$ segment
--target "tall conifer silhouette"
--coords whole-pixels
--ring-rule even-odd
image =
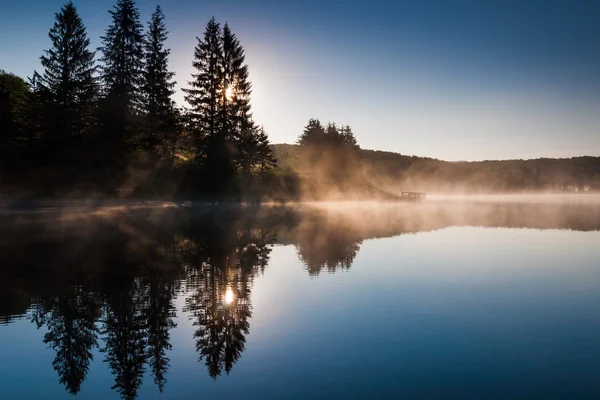
[[[72,2],[67,2],[55,16],[56,21],[48,34],[53,46],[40,57],[44,70],[40,77],[40,84],[49,98],[52,121],[47,121],[50,129],[56,139],[68,139],[70,135],[81,134],[90,121],[92,103],[96,100],[98,87],[95,75],[94,52],[89,49],[90,41],[87,35],[85,27]]]
[[[167,136],[171,136],[175,129],[175,106],[171,97],[174,93],[175,82],[172,81],[175,73],[168,71],[168,57],[171,51],[164,46],[168,33],[164,21],[164,15],[160,6],[157,6],[148,24],[148,28],[144,40],[144,65],[142,90],[143,104],[143,111],[147,120],[146,129],[143,140],[143,144],[146,149],[150,149],[164,142]]]
[[[103,45],[100,49],[103,54],[102,59],[102,79],[104,87],[105,101],[105,126],[107,134],[118,140],[127,140],[132,133],[133,118],[139,113],[141,102],[141,88],[143,68],[143,35],[139,12],[133,0],[118,0],[113,10],[110,11],[112,22],[102,38]]]
[[[182,90],[186,93],[185,100],[190,104],[189,115],[189,121],[196,140],[197,146],[201,145],[206,137],[210,137],[216,135],[219,109],[219,97],[223,89],[221,82],[221,55],[222,49],[220,24],[213,17],[207,25],[202,39],[197,38],[198,43],[194,50],[194,58],[192,65],[195,70],[189,83],[189,87]]]

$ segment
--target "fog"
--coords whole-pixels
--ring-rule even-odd
[[[265,225],[283,232],[294,232],[301,235],[316,226],[323,231],[324,241],[339,231],[354,234],[358,240],[441,229],[456,226],[471,226],[546,229],[600,230],[600,195],[582,195],[429,195],[425,199],[416,201],[324,201],[290,202],[284,205],[277,203],[256,204],[252,203],[243,204],[222,202],[207,203],[115,200],[109,201],[68,201],[22,202],[6,204],[0,210],[0,232],[10,243],[22,229],[31,230],[28,234],[47,235],[70,230],[79,231],[94,231],[100,223],[113,225],[130,236],[150,236],[152,231],[174,229],[183,223],[202,224],[206,219],[227,229],[236,229],[238,225],[250,224]]]

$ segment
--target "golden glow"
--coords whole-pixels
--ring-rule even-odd
[[[225,92],[225,96],[228,101],[230,101],[233,99],[234,93],[234,89],[233,85],[229,85],[226,90]]]
[[[225,295],[225,303],[229,305],[230,304],[233,302],[233,292],[231,289],[227,289]]]

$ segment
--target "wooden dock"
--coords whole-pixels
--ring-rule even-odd
[[[418,192],[401,192],[401,197],[403,200],[420,201],[425,199],[426,195],[426,193]]]

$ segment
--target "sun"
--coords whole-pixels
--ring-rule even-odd
[[[232,303],[234,299],[233,291],[231,289],[227,289],[225,295],[225,303],[228,305]]]
[[[230,101],[233,99],[234,93],[234,89],[233,85],[229,85],[226,90],[225,92],[225,96],[228,101]]]

